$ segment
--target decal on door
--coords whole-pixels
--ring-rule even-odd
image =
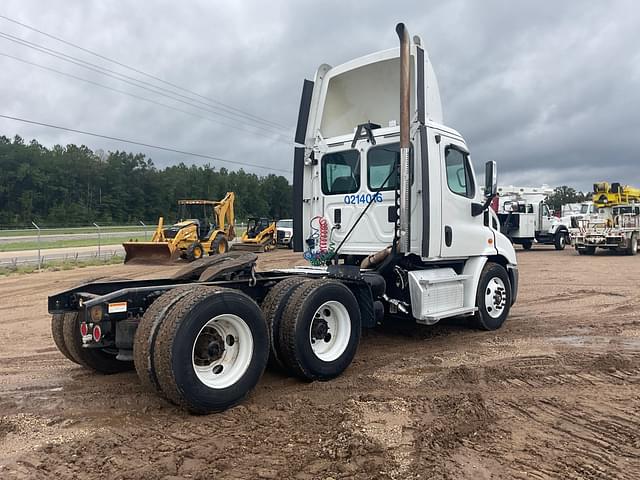
[[[382,202],[383,200],[382,194],[379,192],[376,194],[359,194],[345,195],[344,200],[344,204],[369,204],[372,200],[375,202]]]

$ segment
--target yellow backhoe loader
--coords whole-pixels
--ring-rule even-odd
[[[265,218],[251,217],[248,221],[246,230],[239,242],[233,245],[232,250],[238,250],[260,252],[265,252],[274,249],[276,246],[277,235],[276,222]]]
[[[133,241],[122,243],[126,253],[124,263],[167,263],[181,258],[191,262],[206,255],[226,253],[229,249],[229,242],[235,238],[234,223],[234,202],[235,194],[229,191],[221,201],[201,200],[178,200],[178,222],[166,228],[161,216],[151,242],[141,242]]]

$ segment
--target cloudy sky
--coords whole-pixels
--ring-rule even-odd
[[[320,62],[336,65],[358,56],[396,46],[395,22],[404,21],[412,34],[422,35],[439,79],[446,123],[462,132],[469,144],[477,171],[485,160],[497,160],[502,183],[572,185],[585,190],[596,180],[620,181],[640,185],[640,8],[634,1],[471,0],[402,2],[292,1],[215,2],[210,0],[88,2],[84,0],[47,1],[3,0],[0,14],[166,81],[162,83],[0,17],[0,115],[8,115],[266,167],[244,167],[256,173],[282,173],[290,178],[291,144],[303,77],[311,78]],[[203,164],[206,160],[0,119],[0,134],[38,139],[43,145],[83,143],[94,149],[144,151],[160,166],[179,162]],[[209,161],[212,165],[236,168],[232,163]],[[100,67],[112,70],[117,78],[103,75]],[[89,70],[80,66],[84,61],[96,65]],[[178,91],[170,83],[200,95]]]

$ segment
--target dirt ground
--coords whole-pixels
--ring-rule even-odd
[[[305,383],[268,370],[248,401],[222,414],[190,416],[142,389],[134,372],[103,377],[80,368],[58,353],[50,336],[46,296],[93,276],[163,276],[159,268],[113,266],[10,277],[0,280],[0,478],[225,479],[247,478],[296,479],[384,478],[401,479],[640,479],[640,257],[600,255],[580,258],[573,250],[537,249],[519,252],[521,287],[518,301],[504,327],[495,333],[473,330],[460,320],[431,327],[393,326],[366,332],[353,365],[339,378],[327,383]],[[262,268],[304,263],[287,251],[264,254],[259,261]]]

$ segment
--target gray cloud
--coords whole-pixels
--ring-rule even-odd
[[[67,0],[62,9],[58,3],[5,0],[1,13],[205,95],[289,127],[282,134],[291,139],[296,118],[302,78],[311,78],[320,63],[338,64],[351,58],[396,45],[394,23],[405,20],[411,33],[423,36],[439,78],[446,123],[462,132],[469,143],[477,169],[487,159],[497,160],[503,183],[568,184],[587,190],[593,181],[604,179],[640,185],[637,156],[640,141],[637,131],[640,102],[640,14],[635,2],[628,0],[604,2],[567,1],[509,2],[504,1],[394,2],[225,2],[91,2]],[[291,144],[237,130],[69,79],[0,57],[0,113],[7,114],[278,168],[291,168]],[[201,160],[0,120],[0,133],[37,139],[46,145],[83,142],[92,148],[142,150],[160,166],[180,162],[201,164]],[[216,119],[214,114],[199,111],[0,39],[0,51]],[[99,64],[97,59],[0,19],[0,30]],[[259,174],[268,171],[246,168]]]

